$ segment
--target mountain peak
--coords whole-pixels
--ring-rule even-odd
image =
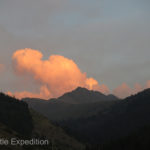
[[[78,87],[74,90],[72,91],[89,91],[89,90],[83,87]]]
[[[67,92],[70,93],[81,93],[79,94],[87,93],[85,94],[90,93],[98,93],[103,95],[105,95],[100,92],[92,90],[86,89],[88,88],[81,87],[77,87],[77,88],[70,92]],[[66,94],[67,94],[67,93],[66,93]]]
[[[66,93],[62,96],[57,99],[58,100],[65,103],[77,104],[86,103],[93,103],[101,101],[110,100],[110,97],[108,97],[105,95],[97,91],[89,90],[85,88],[81,87],[77,87],[76,89],[70,92]]]
[[[109,97],[112,101],[114,99],[115,100],[119,99],[119,98],[112,94],[110,94],[106,96]]]

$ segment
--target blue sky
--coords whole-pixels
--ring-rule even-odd
[[[88,76],[92,76],[101,84],[106,84],[111,89],[113,89],[124,82],[125,82],[132,87],[136,83],[145,84],[146,80],[150,80],[150,21],[150,0],[79,0],[5,0],[0,0],[0,48],[1,52],[0,59],[0,64],[4,64],[6,67],[5,72],[1,73],[0,82],[5,91],[9,90],[13,91],[20,90],[33,90],[35,87],[31,80],[29,83],[25,83],[21,77],[18,77],[14,74],[11,63],[11,55],[18,49],[27,48],[38,49],[44,54],[44,58],[46,58],[50,55],[55,54],[59,54],[74,60],[82,71],[87,73]],[[24,87],[19,88],[22,83]],[[14,84],[18,86],[13,87]]]

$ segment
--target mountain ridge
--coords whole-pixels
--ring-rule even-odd
[[[100,147],[107,143],[111,143],[112,140],[119,142],[119,139],[124,140],[128,139],[134,133],[138,133],[145,134],[145,131],[141,133],[139,131],[147,126],[149,132],[150,122],[150,89],[145,89],[145,90],[121,100],[101,100],[97,102],[75,104],[75,103],[62,102],[60,98],[57,102],[57,99],[51,100],[47,102],[42,102],[42,106],[37,104],[35,108],[46,116],[51,120],[55,122],[55,121],[61,126],[65,128],[68,133],[75,137],[80,141],[94,145],[100,144]],[[83,94],[85,92],[93,93],[93,91],[88,91],[85,89],[77,88],[74,92],[80,93],[81,90]],[[67,99],[71,95],[72,97],[72,93],[66,93],[61,97],[65,98],[67,94]],[[147,135],[142,137],[145,137],[147,140],[150,139]],[[84,97],[84,95],[77,94],[77,96]],[[142,135],[137,136],[137,142],[139,137],[143,136]],[[106,95],[109,97],[113,97],[113,95]],[[42,108],[37,108],[40,106]]]
[[[119,98],[112,94],[106,95],[98,91],[93,90],[89,90],[85,88],[81,87],[77,87],[77,88],[71,91],[65,93],[61,96],[57,98],[51,98],[47,100],[44,100],[47,101],[52,102],[56,101],[61,102],[72,104],[87,103],[98,102],[104,100],[115,100],[119,99]],[[35,98],[30,98],[27,97],[22,99],[24,101],[25,101],[29,99],[34,101],[36,100],[41,101],[45,101],[43,100],[45,99]],[[83,99],[84,97],[85,99],[85,100]],[[85,97],[86,95],[86,99]]]
[[[85,89],[87,88],[77,87],[76,89],[70,92],[65,93],[65,94],[58,98],[57,99],[66,103],[74,103],[72,104],[87,103],[98,102],[104,100],[113,100],[110,97],[105,95],[98,91],[91,90]],[[114,96],[113,99],[117,98],[116,99],[118,98]]]
[[[149,119],[150,111],[150,89],[146,89],[134,95],[128,97],[120,101],[119,101],[107,109],[103,111],[98,112],[97,114],[88,118],[83,118],[81,121],[80,119],[63,121],[61,125],[66,127],[69,128],[72,133],[81,140],[82,139],[86,141],[94,143],[99,143],[101,140],[101,144],[109,139],[110,141],[124,136],[128,136],[131,132],[136,132],[136,130],[145,126],[150,126],[150,117]],[[72,124],[75,126],[70,126]]]
[[[80,118],[89,116],[94,115],[99,111],[105,109],[103,108],[107,108],[114,103],[119,100],[119,99],[114,96],[113,98],[109,96],[107,96],[99,92],[90,90],[83,88],[79,87],[74,90],[63,95],[56,99],[51,99],[47,101],[45,100],[37,99],[37,102],[36,99],[22,99],[25,101],[29,104],[29,106],[37,111],[38,111],[50,119],[50,120],[55,121],[65,120],[71,118]]]

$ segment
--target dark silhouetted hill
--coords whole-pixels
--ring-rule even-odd
[[[25,135],[29,135],[33,129],[32,118],[28,109],[28,107],[27,103],[23,102],[11,97],[6,95],[2,93],[0,93],[0,122],[4,124],[10,128],[21,134]]]
[[[74,104],[90,103],[101,102],[99,101],[115,100],[118,98],[112,95],[107,96],[97,91],[89,90],[85,88],[77,87],[79,88],[77,88],[71,92],[66,93],[62,96],[55,100],[60,101],[65,103]]]
[[[27,103],[21,101],[9,96],[2,93],[0,93],[0,137],[4,139],[18,138],[22,140],[23,139],[29,139],[29,140],[33,138],[40,139],[44,139],[49,140],[49,145],[43,146],[15,146],[7,145],[9,146],[1,145],[0,144],[0,149],[2,149],[7,150],[5,149],[14,150],[24,150],[28,149],[37,150],[45,150],[49,149],[50,150],[54,149],[63,150],[82,150],[84,149],[84,145],[68,135],[66,133],[62,128],[52,124],[47,118],[36,112],[32,110],[29,110],[28,107]]]
[[[100,111],[102,111],[107,108],[108,108],[112,105],[117,101],[118,101],[118,98],[112,95],[109,95],[107,96],[101,93],[96,91],[92,91],[88,90],[85,88],[78,87],[78,88],[72,91],[67,93],[60,97],[56,99],[51,99],[47,101],[45,100],[29,98],[23,99],[23,101],[26,101],[29,105],[30,107],[46,116],[47,117],[51,120],[54,121],[60,121],[69,119],[85,118],[96,114]]]
[[[116,140],[114,140],[107,142],[103,144],[92,144],[94,145],[88,144],[86,146],[86,150],[115,150],[113,149],[118,150],[149,150],[150,148],[150,126],[147,126],[143,127],[139,129],[135,132],[130,133],[128,136],[123,137]]]
[[[150,89],[147,89],[135,95],[133,95],[122,100],[119,100],[112,95],[107,95],[107,100],[103,99],[98,99],[99,93],[93,91],[89,91],[83,88],[78,88],[71,92],[65,94],[57,99],[52,99],[48,101],[33,99],[26,99],[31,107],[42,113],[50,119],[56,122],[65,129],[68,134],[74,136],[79,140],[87,144],[86,150],[110,150],[114,149],[119,150],[148,150],[150,147],[149,141],[150,141],[150,106]],[[95,97],[98,100],[89,100]],[[105,96],[100,94],[101,98]],[[88,92],[88,96],[84,94]],[[88,103],[85,102],[87,98]]]
[[[95,115],[87,118],[77,119],[76,120],[72,119],[65,121],[61,122],[61,125],[65,126],[65,128],[68,128],[69,133],[73,134],[74,135],[81,140],[87,142],[97,144],[104,143],[107,141],[116,140],[122,137],[128,136],[133,132],[135,132],[141,128],[146,126],[150,126],[150,89],[147,89],[135,95],[129,97],[123,100],[119,101],[107,109],[103,111],[101,111]]]

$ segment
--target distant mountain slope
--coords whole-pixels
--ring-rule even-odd
[[[55,100],[60,101],[65,103],[74,104],[90,103],[92,103],[99,102],[105,100],[105,101],[108,100],[115,100],[118,98],[114,96],[115,97],[111,96],[107,96],[97,91],[89,90],[85,88],[78,87],[78,88],[74,90],[71,92],[66,93],[62,96]]]
[[[27,98],[22,100],[25,101],[29,104],[30,107],[39,112],[43,114],[49,118],[50,120],[57,121],[71,119],[83,118],[88,117],[94,115],[98,112],[110,107],[112,105],[119,99],[112,95],[107,96],[101,93],[100,92],[87,90],[88,89],[78,87],[78,88],[71,92],[67,93],[60,97],[56,99],[52,99],[48,101],[43,100],[39,99],[35,99]]]
[[[102,143],[107,141],[116,139],[121,137],[128,136],[130,133],[135,131],[145,126],[150,126],[150,89],[147,89],[135,95],[129,97],[123,100],[119,101],[114,105],[113,105],[108,109],[104,111],[101,111],[94,116],[88,118],[82,119],[72,120],[68,120],[61,123],[61,125],[63,125],[68,128],[70,132],[81,140],[86,141],[93,143]]]
[[[112,100],[117,100],[119,98],[115,96],[116,95],[110,94],[106,96],[109,98],[107,99]]]
[[[28,109],[28,105],[24,102],[11,97],[1,93],[0,96],[0,137],[6,139],[10,140],[10,138],[28,139],[29,140],[33,138],[41,139],[45,139],[49,140],[49,145],[43,146],[10,146],[12,145],[5,146],[1,146],[0,144],[0,148],[1,148],[5,150],[7,149],[12,150],[24,150],[28,149],[37,150],[50,150],[54,149],[63,150],[82,150],[84,149],[84,145],[83,145],[73,138],[66,134],[62,128],[54,125],[45,117],[34,111]]]
[[[29,135],[33,129],[32,118],[28,109],[28,105],[25,102],[17,100],[18,99],[13,98],[2,93],[0,93],[0,122],[4,124],[10,128],[21,134],[25,135]]]
[[[32,133],[32,137],[44,137],[49,140],[50,144],[50,146],[49,147],[53,149],[63,150],[84,150],[84,145],[79,142],[65,133],[63,129],[60,127],[53,125],[47,118],[40,114],[32,110],[31,109],[31,113],[33,118],[34,128]],[[53,148],[52,147],[53,145]]]

